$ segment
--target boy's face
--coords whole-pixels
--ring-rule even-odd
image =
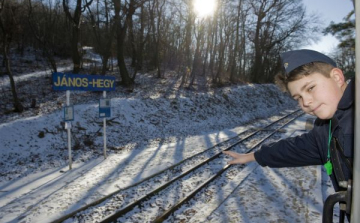
[[[297,100],[303,111],[309,114],[314,115],[321,119],[328,119],[332,118],[335,113],[337,109],[338,104],[341,98],[346,87],[345,79],[341,70],[335,67],[331,72],[329,78],[319,73],[314,73],[303,77],[298,80],[294,81],[288,83],[288,89],[292,97]]]

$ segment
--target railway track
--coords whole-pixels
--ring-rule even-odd
[[[80,209],[58,219],[53,222],[127,222],[163,222],[168,218],[172,218],[172,222],[177,221],[182,223],[181,219],[176,219],[174,213],[180,209],[201,193],[206,193],[208,187],[217,187],[222,184],[226,184],[227,180],[231,179],[243,170],[245,165],[230,166],[225,163],[229,159],[224,157],[221,151],[230,150],[234,150],[241,153],[247,153],[253,151],[266,141],[278,139],[276,135],[280,133],[285,126],[303,114],[299,109],[261,128],[248,129],[235,137],[229,139],[190,157],[180,162],[129,187],[117,191]],[[186,213],[181,216],[191,216],[191,213]]]

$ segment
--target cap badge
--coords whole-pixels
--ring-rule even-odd
[[[289,64],[288,63],[284,63],[284,67],[286,70]]]

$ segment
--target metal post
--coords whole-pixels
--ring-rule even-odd
[[[69,163],[69,168],[71,171],[72,167],[72,161],[71,144],[71,122],[66,122],[66,124],[65,124],[67,128],[68,140],[68,147]],[[66,93],[66,105],[69,106],[70,106],[70,90],[67,90]]]
[[[347,191],[341,191],[334,194],[328,196],[324,204],[323,213],[323,217],[322,222],[325,223],[333,223],[333,213],[334,205],[339,202],[346,202]]]
[[[106,149],[107,151],[107,146],[106,142],[107,144],[106,133],[106,118],[107,117],[103,118],[103,132],[104,146],[104,150],[103,151],[105,160],[107,158]],[[105,100],[106,96],[106,91],[103,91],[103,97]]]
[[[351,222],[360,222],[360,162],[360,140],[359,142],[360,136],[360,102],[359,104],[360,96],[360,1],[354,1],[355,3],[356,34],[355,35],[355,57],[356,61],[355,78],[355,120],[355,129],[354,140],[355,140],[353,168],[353,187],[351,219]]]

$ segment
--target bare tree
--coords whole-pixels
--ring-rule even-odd
[[[192,32],[195,20],[195,15],[191,5],[193,1],[189,0],[186,0],[185,3],[187,11],[186,23],[184,33],[185,31],[184,49],[185,59],[182,73],[183,73],[182,77],[181,86],[182,86],[187,82],[188,78],[191,73],[192,61],[193,61],[192,56],[193,55],[191,50],[192,38]]]
[[[69,0],[63,0],[63,5],[64,11],[70,22],[72,31],[71,34],[72,34],[71,43],[71,48],[73,64],[73,72],[75,73],[79,73],[80,69],[81,61],[81,46],[79,40],[80,42],[80,28],[82,20],[81,18],[84,11],[89,5],[91,5],[93,0],[76,0],[76,5],[73,14],[71,12],[69,5]],[[85,3],[83,6],[83,1],[85,1]]]
[[[5,68],[10,80],[11,89],[13,97],[13,104],[16,112],[23,112],[24,108],[19,99],[17,93],[16,87],[11,68],[11,61],[9,55],[9,49],[12,39],[14,33],[14,29],[17,25],[15,16],[16,14],[16,10],[18,9],[17,2],[10,2],[5,0],[1,0],[0,5],[0,29],[2,33],[2,40],[3,56]]]
[[[16,34],[16,40],[19,46],[26,44],[42,49],[53,70],[57,69],[54,57],[58,54],[71,55],[74,64],[73,72],[78,73],[81,67],[82,55],[81,44],[90,44],[102,58],[102,74],[106,73],[110,57],[116,52],[117,61],[122,84],[126,86],[132,86],[138,70],[146,68],[157,70],[157,77],[164,77],[165,69],[177,69],[182,86],[191,86],[200,78],[216,85],[230,82],[235,83],[240,80],[256,82],[270,82],[277,68],[279,52],[299,46],[311,36],[316,27],[312,25],[316,20],[310,21],[301,2],[294,0],[218,0],[218,6],[213,15],[199,22],[194,11],[192,0],[80,0],[73,1],[65,0],[28,0],[24,2],[29,9],[24,17],[28,16],[29,20],[20,22],[27,25],[27,31],[31,30],[32,35]],[[131,59],[131,72],[125,61],[127,57]],[[71,35],[59,35],[71,27]]]
[[[209,67],[208,69],[210,73],[211,81],[212,83],[216,83],[216,76],[217,72],[213,72],[216,70],[216,58],[218,58],[218,54],[219,44],[218,42],[219,38],[219,31],[220,27],[219,18],[221,15],[221,10],[222,5],[219,5],[217,9],[215,10],[212,22],[209,27],[210,31],[209,29],[208,45],[210,53],[209,58]]]
[[[239,0],[238,4],[236,8],[236,15],[235,19],[236,23],[235,30],[235,41],[233,50],[231,50],[232,54],[230,60],[229,58],[230,82],[235,83],[237,82],[237,79],[239,79],[241,75],[244,71],[245,66],[243,66],[243,61],[245,60],[244,56],[246,55],[245,50],[246,38],[245,33],[245,25],[246,21],[249,11],[249,9],[245,8],[245,5],[244,0]]]
[[[115,18],[114,16],[116,29],[117,53],[117,57],[119,69],[121,77],[121,81],[124,86],[132,86],[134,82],[136,72],[130,78],[125,62],[124,50],[125,48],[125,40],[127,33],[128,28],[130,23],[137,8],[141,7],[144,3],[149,0],[130,0],[129,2],[125,1],[123,4],[120,0],[112,0],[114,4],[115,14]]]
[[[57,45],[59,45],[59,38],[56,29],[60,29],[58,24],[61,19],[61,13],[62,12],[58,11],[60,4],[59,0],[55,1],[49,0],[48,4],[44,4],[44,2],[40,2],[38,1],[33,4],[32,0],[28,0],[29,7],[28,8],[28,23],[32,34],[38,42],[52,71],[57,73],[57,66],[56,61],[54,55],[57,50]],[[53,5],[54,2],[54,7],[52,7]]]
[[[197,33],[196,40],[196,46],[194,54],[194,60],[193,58],[192,68],[190,76],[190,82],[188,87],[192,87],[192,86],[194,83],[196,77],[200,72],[200,68],[202,61],[201,54],[201,50],[203,47],[203,42],[205,30],[205,25],[203,20],[200,20],[198,26],[197,25],[198,30],[194,33]],[[197,28],[195,27],[194,27],[195,29]]]
[[[103,0],[104,6],[101,8],[99,0],[96,1],[96,6],[93,13],[93,11],[89,4],[87,6],[88,12],[90,19],[91,25],[94,35],[95,41],[94,39],[95,47],[96,51],[100,54],[102,61],[102,65],[101,74],[105,74],[108,68],[108,62],[111,56],[111,50],[113,42],[115,31],[115,25],[111,18],[111,13],[109,4],[109,0]]]
[[[134,40],[133,43],[134,43],[133,47],[134,51],[133,52],[133,56],[135,57],[136,63],[132,64],[134,65],[138,68],[136,69],[139,70],[143,68],[143,60],[144,48],[148,38],[149,33],[148,31],[146,37],[145,34],[145,30],[146,24],[145,19],[146,21],[145,9],[144,5],[142,5],[139,17],[140,26],[137,37],[133,36],[130,38],[133,40],[137,39],[137,45]],[[135,29],[132,29],[132,34],[134,30]]]
[[[251,7],[255,16],[254,26],[249,25],[250,40],[252,40],[254,52],[253,51],[254,59],[251,71],[251,78],[252,82],[261,82],[268,81],[276,73],[272,71],[272,67],[276,67],[279,52],[282,51],[294,43],[301,45],[305,40],[315,38],[312,32],[314,28],[306,16],[305,9],[301,2],[296,1],[276,0],[255,0],[250,2]],[[317,20],[314,16],[312,23],[313,23]]]
[[[221,85],[223,81],[226,78],[222,78],[226,72],[223,71],[227,70],[225,68],[228,58],[226,55],[226,50],[229,49],[229,44],[231,35],[233,31],[231,24],[232,23],[231,18],[229,18],[225,12],[227,11],[225,3],[220,9],[221,9],[221,13],[219,17],[219,25],[218,29],[219,31],[218,35],[220,40],[218,48],[218,65],[216,73],[212,81],[214,85]]]
[[[261,73],[261,67],[263,63],[262,49],[261,40],[261,33],[262,29],[266,23],[263,22],[263,21],[267,15],[276,5],[276,1],[261,0],[259,1],[255,1],[251,3],[253,10],[254,8],[254,13],[256,16],[256,23],[254,36],[253,40],[254,44],[254,59],[252,75],[252,80],[253,82],[257,82]]]
[[[160,52],[162,37],[163,36],[161,28],[163,21],[162,22],[164,10],[164,6],[166,2],[165,0],[153,0],[153,4],[151,9],[150,12],[151,28],[152,34],[152,40],[154,47],[153,58],[152,63],[155,68],[157,71],[157,77],[161,79],[161,68],[160,64],[161,64]]]

